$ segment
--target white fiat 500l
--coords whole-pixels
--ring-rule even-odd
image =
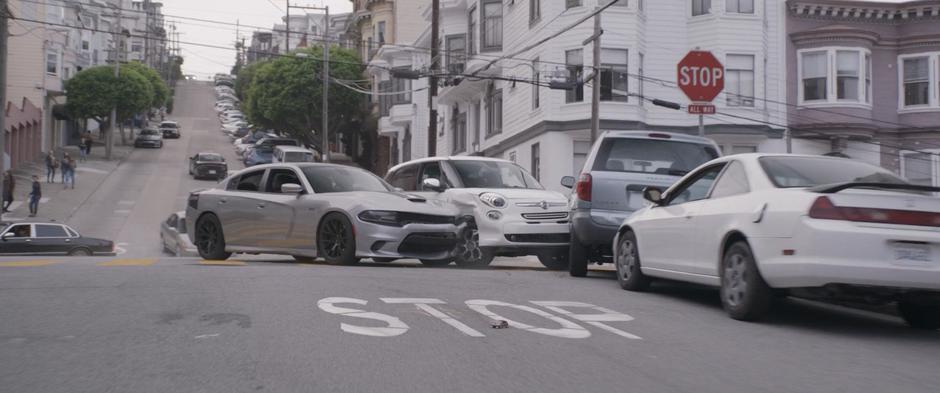
[[[473,224],[459,238],[455,260],[458,265],[488,265],[496,255],[511,256],[536,255],[545,266],[555,270],[567,268],[567,249],[569,238],[567,199],[562,193],[545,190],[526,170],[511,162],[494,158],[454,156],[420,159],[401,164],[390,169],[386,179],[392,186],[430,198],[441,199],[456,205],[465,217],[472,217]]]
[[[724,157],[702,165],[664,192],[648,187],[643,194],[652,203],[626,219],[615,238],[614,251],[619,283],[626,290],[644,290],[655,277],[719,286],[723,307],[734,319],[756,320],[768,312],[775,292],[786,290],[791,295],[897,303],[900,315],[913,327],[940,329],[940,199],[934,195],[940,188],[910,184],[882,168],[847,159],[812,156],[749,154]]]

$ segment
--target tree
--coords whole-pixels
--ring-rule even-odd
[[[158,108],[163,107],[166,103],[170,93],[169,89],[164,81],[157,71],[142,63],[136,61],[121,65],[121,73],[129,69],[135,71],[146,78],[151,85],[153,92],[150,108]]]
[[[258,69],[268,61],[258,61],[241,67],[238,73],[236,74],[234,90],[238,98],[244,102],[248,97],[248,90]]]
[[[319,147],[322,121],[321,111],[322,93],[322,47],[312,47],[294,53],[305,53],[307,57],[283,56],[261,64],[254,72],[248,89],[245,108],[250,120],[255,124],[285,132],[309,145]],[[349,130],[346,126],[352,120],[360,117],[364,98],[362,94],[332,83],[329,95],[329,130],[334,140],[338,140],[336,130]],[[340,79],[360,79],[364,68],[355,51],[333,46],[330,50],[330,77]]]
[[[98,66],[83,70],[66,82],[67,100],[67,109],[74,117],[84,119],[93,119],[101,125],[101,130],[109,135],[114,131],[109,128],[111,109],[117,107],[117,117],[116,121],[120,123],[138,113],[149,108],[153,101],[153,89],[148,79],[132,69],[122,69],[119,77],[115,77],[113,68],[109,66]]]

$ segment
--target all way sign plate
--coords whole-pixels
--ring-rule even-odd
[[[701,115],[716,114],[716,107],[711,104],[690,104],[688,107],[688,114],[697,114]]]

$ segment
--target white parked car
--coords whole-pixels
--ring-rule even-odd
[[[644,189],[644,197],[653,203],[626,218],[615,239],[614,254],[620,286],[629,290],[644,290],[655,277],[719,286],[723,307],[733,319],[757,320],[769,311],[775,294],[783,292],[802,297],[874,301],[886,304],[896,301],[901,316],[913,327],[940,329],[940,199],[931,193],[940,192],[940,188],[910,184],[882,168],[843,158],[792,155],[748,154],[723,157],[703,164],[664,192],[654,188]]]
[[[560,193],[546,190],[525,170],[512,162],[492,158],[456,156],[419,159],[398,165],[389,170],[386,180],[395,187],[432,199],[436,198],[455,204],[464,216],[473,218],[473,225],[461,234],[455,259],[458,265],[480,266],[489,264],[496,255],[513,256],[536,255],[545,266],[555,270],[567,268],[569,233],[567,199]]]

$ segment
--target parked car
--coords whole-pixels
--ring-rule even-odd
[[[161,244],[164,251],[168,252],[177,257],[190,256],[195,256],[199,254],[196,248],[190,240],[187,234],[186,227],[185,211],[181,211],[172,214],[165,220],[161,224],[160,234]]]
[[[94,255],[111,256],[115,255],[115,245],[112,241],[81,236],[78,232],[66,225],[55,223],[33,222],[20,222],[5,225],[0,232],[0,255],[50,255],[89,256]]]
[[[646,186],[668,187],[695,167],[719,156],[719,148],[711,139],[674,133],[637,131],[605,132],[594,144],[576,183],[573,177],[567,176],[562,179],[562,186],[574,188],[570,198],[571,217],[570,224],[572,236],[569,251],[569,271],[572,276],[585,276],[589,262],[602,263],[611,262],[611,249],[616,232],[621,223],[633,212],[643,207],[646,203],[642,196],[642,191]]]
[[[316,153],[313,151],[302,147],[287,145],[278,145],[280,146],[275,146],[273,156],[273,163],[305,162],[315,162]]]
[[[189,174],[197,179],[202,178],[208,178],[218,180],[225,178],[228,170],[227,164],[224,158],[221,154],[210,152],[201,152],[189,158]]]
[[[800,296],[887,303],[897,300],[899,313],[913,327],[940,329],[940,202],[931,192],[940,192],[940,188],[909,184],[885,169],[849,159],[815,156],[749,154],[724,157],[704,164],[664,192],[652,186],[644,190],[644,197],[653,204],[633,213],[618,230],[614,252],[620,286],[630,290],[645,290],[654,277],[694,282],[719,287],[722,306],[733,319],[756,320],[768,313],[776,292],[785,291]]]
[[[134,145],[136,147],[146,147],[163,148],[163,137],[161,132],[155,129],[150,128],[146,128],[141,130],[137,137],[135,138]]]
[[[174,121],[165,121],[160,123],[159,128],[162,134],[163,138],[180,138],[181,134],[180,131],[181,131],[180,127],[178,123]]]
[[[473,218],[468,231],[462,233],[456,255],[457,265],[487,265],[498,255],[512,256],[537,255],[542,264],[552,269],[567,268],[567,249],[569,238],[567,199],[560,193],[546,190],[526,171],[512,162],[491,158],[458,156],[460,157],[435,157],[415,160],[398,165],[389,170],[386,179],[392,185],[428,198],[455,204],[463,215]]]
[[[279,137],[266,136],[255,143],[255,148],[268,148],[272,149],[276,146],[299,146],[299,142],[295,139]]]
[[[265,164],[269,164],[273,162],[274,154],[273,148],[265,147],[254,147],[245,152],[245,157],[243,161],[244,165],[248,167]]]
[[[215,188],[191,193],[188,199],[186,215],[189,236],[203,258],[212,260],[225,259],[233,252],[269,253],[291,255],[302,262],[319,256],[329,263],[354,264],[361,258],[417,258],[430,264],[451,258],[459,229],[457,210],[447,204],[394,192],[382,179],[362,169],[332,164],[306,163],[302,164],[274,164],[245,169],[226,179]]]

